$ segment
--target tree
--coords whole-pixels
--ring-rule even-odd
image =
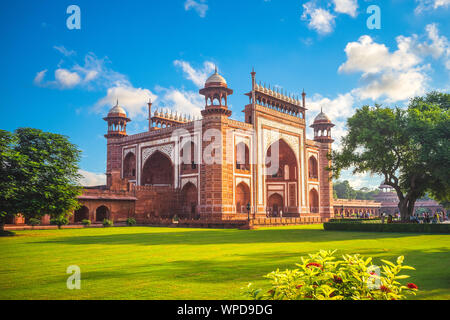
[[[346,199],[369,200],[374,200],[374,195],[378,194],[380,190],[371,190],[366,187],[361,188],[360,190],[356,190],[352,188],[348,180],[342,181],[337,181],[333,183],[333,194],[335,199],[339,198],[340,199]]]
[[[54,218],[65,216],[78,207],[78,201],[76,197],[80,194],[81,188],[78,183],[80,178],[78,164],[80,157],[80,152],[76,146],[70,143],[67,137],[30,128],[18,128],[13,135],[5,131],[0,131],[1,161],[1,169],[0,191],[9,190],[6,194],[2,194],[0,199],[2,207],[3,216],[15,214],[19,212],[27,218],[39,218],[47,214]]]
[[[17,192],[17,182],[19,178],[20,169],[23,157],[19,154],[13,151],[12,146],[15,141],[15,136],[9,132],[4,130],[0,130],[0,226],[2,230],[8,216],[13,216],[18,212],[17,203],[15,200]]]
[[[391,186],[397,193],[399,200],[398,206],[403,221],[407,221],[413,211],[416,200],[423,196],[428,192],[436,199],[442,202],[449,198],[450,192],[450,173],[448,169],[450,165],[450,94],[432,92],[424,97],[417,97],[411,100],[407,109],[382,107],[378,104],[374,107],[364,106],[356,111],[354,115],[347,120],[348,133],[342,140],[342,151],[333,151],[331,158],[333,162],[331,169],[334,177],[338,178],[342,169],[353,168],[353,173],[362,173],[369,172],[383,176],[385,180],[384,184]]]
[[[354,189],[350,185],[349,181],[345,180],[343,182],[339,181],[338,181],[333,184],[333,188],[336,193],[338,199],[355,199],[356,193]]]

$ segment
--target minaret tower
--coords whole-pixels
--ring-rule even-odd
[[[126,124],[132,120],[127,117],[126,111],[121,107],[117,101],[116,105],[112,107],[107,116],[108,117],[103,118],[108,124],[108,130],[105,136],[107,139],[107,164],[106,168],[107,186],[111,189],[117,189],[121,188],[120,182],[122,158],[121,160],[121,152],[120,139],[127,136],[126,129]]]
[[[214,73],[207,79],[203,88],[198,92],[205,97],[205,107],[201,112],[203,118],[201,122],[203,132],[208,133],[220,132],[220,136],[215,135],[211,137],[210,143],[206,141],[202,143],[202,151],[201,153],[204,157],[200,167],[201,174],[200,177],[199,192],[201,193],[199,211],[200,215],[203,219],[221,219],[225,216],[234,214],[233,206],[234,202],[233,192],[229,191],[229,177],[233,177],[233,162],[224,160],[226,145],[233,142],[227,140],[228,118],[233,113],[227,107],[228,96],[232,94],[233,90],[229,89],[226,81],[218,72],[216,68]],[[209,198],[204,195],[210,195]]]
[[[227,100],[228,96],[232,94],[234,90],[228,89],[226,80],[218,73],[216,66],[215,73],[208,78],[205,83],[205,87],[199,90],[199,93],[205,97],[205,109],[201,112],[203,116],[222,114],[228,117],[232,115],[232,111],[228,109],[227,104]]]
[[[327,219],[334,216],[333,205],[333,187],[331,177],[331,172],[326,169],[326,168],[331,166],[331,161],[328,157],[332,150],[332,146],[333,140],[331,136],[331,128],[335,126],[322,110],[316,117],[313,124],[311,126],[314,130],[314,141],[319,142],[319,180],[320,184],[319,207],[319,211],[321,218]]]

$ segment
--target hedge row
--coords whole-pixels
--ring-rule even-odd
[[[381,219],[351,219],[347,218],[345,219],[330,219],[329,222],[336,223],[381,223]]]
[[[357,231],[380,232],[398,232],[421,233],[437,233],[446,234],[450,233],[450,224],[418,224],[396,223],[389,224],[385,223],[384,224],[378,223],[351,223],[329,222],[325,222],[324,225],[324,229],[328,231]]]

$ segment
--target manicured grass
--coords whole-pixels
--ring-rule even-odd
[[[418,270],[409,272],[411,279],[421,289],[417,299],[450,299],[450,236],[400,233],[392,233],[324,231],[321,224],[304,226],[250,230],[222,230],[138,227],[72,229],[60,230],[18,231],[16,237],[0,237],[0,299],[242,299],[240,288],[251,282],[258,286],[267,286],[262,276],[275,269],[293,268],[300,256],[323,249],[338,249],[340,253],[359,253],[366,256],[374,256],[377,263],[380,258],[393,260],[400,255],[405,255],[405,263],[413,266]],[[67,275],[66,270],[69,265],[77,265],[81,268],[82,290],[67,290],[66,285]]]

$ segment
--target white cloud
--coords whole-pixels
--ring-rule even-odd
[[[96,173],[83,170],[79,170],[79,174],[83,176],[82,177],[79,183],[83,186],[94,186],[105,185],[106,183],[106,175],[102,173]]]
[[[180,114],[184,114],[199,117],[200,113],[204,106],[204,100],[197,92],[181,90],[172,88],[167,88],[157,87],[156,90],[161,93],[161,99],[156,105],[164,108],[169,107],[170,110],[178,112]]]
[[[432,70],[430,64],[424,63],[425,59],[429,57],[436,60],[442,58],[446,68],[450,68],[450,53],[449,42],[445,36],[440,36],[437,25],[430,24],[426,26],[426,40],[421,42],[419,36],[414,34],[410,37],[400,36],[396,38],[398,49],[392,52],[383,44],[377,43],[368,35],[361,36],[358,41],[348,43],[345,49],[347,60],[339,67],[338,72],[349,73],[361,72],[361,87],[353,90],[352,94],[362,99],[370,99],[375,100],[385,96],[387,102],[403,101],[415,96],[424,94],[428,90],[430,79],[428,72]]]
[[[334,22],[335,16],[333,15],[327,10],[321,8],[317,8],[314,1],[311,1],[303,4],[303,13],[301,19],[308,22],[308,28],[314,30],[320,34],[324,35],[332,32],[334,28]]]
[[[132,86],[126,76],[113,70],[108,67],[109,61],[107,57],[101,59],[96,57],[95,53],[88,53],[85,57],[82,65],[70,59],[70,64],[63,60],[59,62],[55,71],[55,79],[50,81],[43,81],[48,69],[46,69],[37,73],[34,80],[34,84],[38,86],[61,89],[72,89],[76,87],[81,87],[89,90],[102,89],[108,88],[114,86]],[[68,52],[72,52],[63,47],[57,47],[53,47],[67,58]],[[61,66],[68,64],[66,68]]]
[[[366,85],[353,91],[354,94],[358,95],[360,99],[369,99],[376,100],[385,95],[387,102],[403,101],[415,96],[423,95],[426,91],[429,78],[423,70],[427,68],[414,68],[403,71],[387,71],[382,73],[372,74],[366,74],[362,76],[362,83],[366,84]]]
[[[118,99],[120,105],[127,111],[127,115],[131,118],[138,118],[136,119],[144,118],[148,115],[147,104],[149,100],[155,101],[157,98],[157,96],[147,89],[141,88],[136,88],[132,86],[116,86],[107,89],[107,94],[94,105],[94,110],[101,112],[105,109],[115,105]]]
[[[441,7],[446,8],[450,6],[450,0],[416,0],[417,3],[418,1],[418,5],[416,8],[414,13],[419,14],[425,11],[435,10]]]
[[[211,73],[214,69],[214,65],[213,63],[209,61],[205,61],[203,64],[203,68],[198,70],[194,69],[188,62],[180,60],[175,60],[174,63],[175,66],[181,67],[187,78],[187,79],[192,81],[196,86],[200,88],[204,86],[205,83],[207,78]]]
[[[428,38],[432,43],[425,43],[427,42],[417,44],[417,48],[420,55],[425,56],[431,56],[435,59],[443,58],[446,68],[450,70],[450,45],[448,39],[444,36],[439,36],[439,30],[436,24],[428,24],[426,28]]]
[[[157,109],[168,109],[183,115],[199,117],[204,106],[204,99],[195,91],[172,88],[165,88],[157,85],[155,88],[156,94],[147,89],[141,88],[135,88],[128,82],[111,87],[108,88],[106,96],[98,101],[94,108],[97,112],[101,112],[115,104],[117,99],[119,99],[119,105],[123,106],[131,118],[137,120],[141,120],[147,116],[147,103],[151,97],[153,103],[153,111]],[[214,69],[214,63],[205,60],[201,69],[194,69],[189,62],[177,60],[173,64],[182,69],[186,78],[194,83],[197,87],[203,87],[207,77]]]
[[[360,71],[366,73],[376,73],[387,69],[400,70],[406,70],[411,67],[418,64],[421,60],[418,56],[411,51],[411,38],[397,37],[398,50],[392,53],[390,53],[388,48],[383,44],[375,43],[371,37],[367,35],[364,35],[359,38],[358,42],[349,42],[344,50],[347,56],[347,61],[338,68],[339,72],[355,72]]]
[[[38,86],[40,86],[48,70],[46,69],[44,70],[43,70],[37,73],[34,79],[34,84]]]
[[[349,93],[344,94],[340,94],[334,99],[330,99],[322,96],[318,94],[313,95],[311,99],[308,99],[308,110],[318,113],[321,109],[332,119],[343,118],[347,118],[353,114],[353,107],[355,102],[355,98]]]
[[[67,49],[63,46],[54,46],[53,48],[61,53],[65,56],[67,57],[71,56],[76,55],[76,52],[73,50],[69,50]]]
[[[191,0],[186,0],[184,4],[184,7],[186,11],[188,11],[192,9],[195,10],[200,17],[204,18],[208,9],[208,5],[206,4],[206,0],[201,0],[197,1]]]
[[[79,84],[81,82],[81,78],[76,72],[72,72],[66,69],[57,69],[55,72],[55,79],[58,85],[63,88],[72,88]]]
[[[136,123],[147,118],[148,114],[147,103],[151,98],[154,108],[162,107],[169,108],[180,113],[193,116],[200,116],[200,112],[204,105],[204,99],[196,92],[182,89],[155,87],[157,91],[161,93],[160,97],[147,88],[136,87],[129,81],[127,76],[111,69],[108,65],[110,63],[107,57],[101,59],[92,53],[87,53],[82,64],[71,60],[71,65],[63,68],[65,61],[60,62],[55,72],[55,79],[51,81],[44,81],[48,70],[42,70],[35,75],[34,84],[38,86],[61,89],[72,89],[76,87],[88,90],[106,90],[106,94],[93,105],[92,110],[97,113],[106,113],[119,99],[119,105],[125,109],[129,117],[136,121],[131,124],[138,127],[142,124]],[[199,87],[203,87],[207,77],[214,69],[214,64],[209,61],[205,61],[200,69],[193,68],[189,62],[177,60],[173,64],[182,69],[186,78]],[[58,52],[64,53],[67,49],[58,46]]]
[[[357,0],[333,0],[333,1],[335,5],[335,12],[347,14],[351,16],[351,17],[355,17],[357,16],[357,12],[358,6]]]
[[[339,181],[343,181],[348,180],[351,187],[357,190],[362,189],[360,188],[366,187],[370,189],[374,189],[378,188],[382,180],[382,177],[377,175],[373,175],[369,173],[353,173],[351,168],[347,170],[343,170],[339,179]]]
[[[315,94],[310,98],[307,99],[307,105],[309,113],[309,121],[312,123],[315,117],[322,110],[331,120],[336,125],[332,130],[332,136],[335,141],[335,147],[340,147],[340,141],[346,132],[346,119],[353,115],[355,104],[358,100],[350,93],[345,94],[340,94],[334,99],[330,99],[319,94]],[[308,127],[308,135],[312,137],[313,135],[313,130]]]
[[[107,65],[111,63],[107,57],[99,59],[94,53],[88,53],[84,58],[84,65],[76,64],[72,68],[72,70],[78,73],[83,79],[82,85],[89,89],[98,88],[108,88],[114,86],[132,86],[127,76],[113,70]]]

